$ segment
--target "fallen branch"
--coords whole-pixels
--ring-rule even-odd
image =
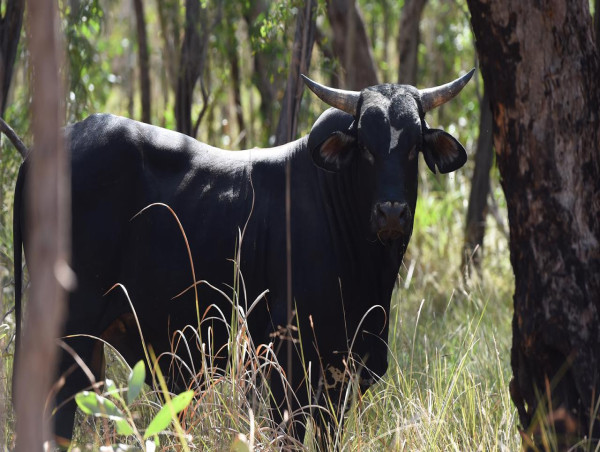
[[[29,151],[27,147],[17,135],[11,127],[0,117],[0,132],[4,133],[13,144],[18,151],[24,160],[27,156]]]

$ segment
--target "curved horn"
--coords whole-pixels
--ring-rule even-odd
[[[305,83],[310,89],[310,90],[326,103],[331,106],[341,110],[354,116],[358,115],[358,103],[360,92],[356,91],[351,91],[332,88],[322,85],[301,74],[302,77]]]
[[[459,78],[449,83],[439,86],[420,90],[422,106],[424,112],[430,111],[435,108],[447,102],[457,95],[471,78],[475,70],[475,67],[471,71]]]

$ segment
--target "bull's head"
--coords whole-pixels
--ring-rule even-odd
[[[354,162],[369,169],[369,173],[373,174],[373,185],[369,190],[371,207],[370,228],[382,241],[389,242],[402,237],[410,237],[416,200],[418,175],[417,171],[418,153],[422,152],[426,163],[432,172],[451,173],[465,164],[467,156],[462,144],[443,130],[429,128],[424,118],[425,113],[447,102],[459,93],[473,75],[473,71],[452,82],[438,87],[420,90],[408,85],[387,84],[370,87],[359,92],[342,90],[326,87],[303,76],[306,84],[320,98],[329,105],[352,115],[354,120],[348,130],[335,131],[311,150],[313,160],[316,165],[328,171],[337,172]]]

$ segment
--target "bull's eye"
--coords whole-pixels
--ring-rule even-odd
[[[417,149],[415,144],[410,150],[408,154],[408,158],[410,162],[411,161],[415,158],[417,154]]]

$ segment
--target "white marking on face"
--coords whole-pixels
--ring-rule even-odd
[[[399,139],[404,130],[403,128],[399,129],[397,129],[392,126],[391,127],[391,137],[390,144],[389,153],[391,153],[391,150],[395,148],[398,145]]]

